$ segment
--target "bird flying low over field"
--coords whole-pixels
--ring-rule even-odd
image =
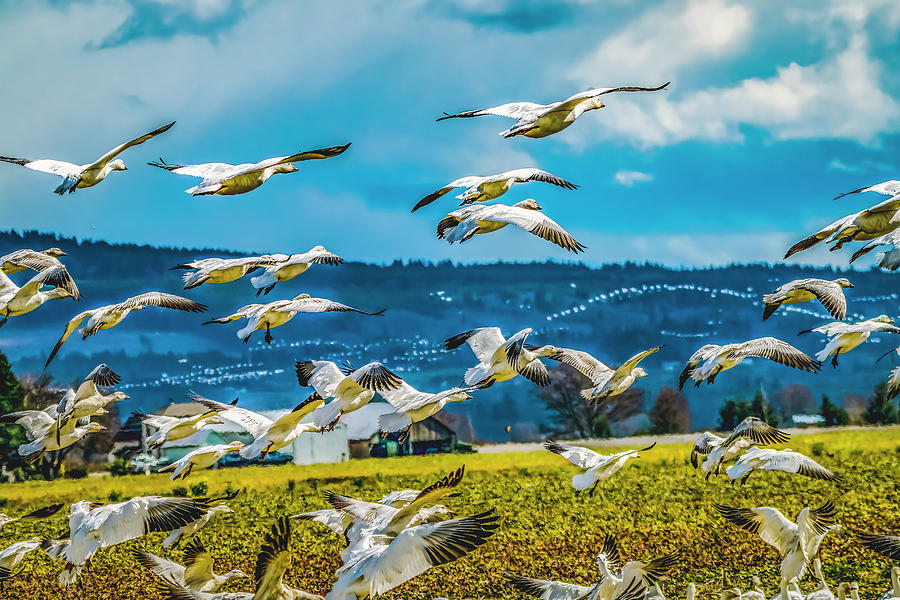
[[[620,92],[642,92],[665,90],[670,82],[657,87],[647,87],[627,86],[611,88],[598,88],[577,93],[562,101],[544,105],[528,102],[513,102],[489,108],[462,112],[439,117],[437,121],[455,118],[468,118],[489,115],[496,115],[516,119],[516,124],[499,134],[507,139],[520,135],[532,138],[542,138],[559,132],[571,125],[579,116],[588,111],[604,107],[603,95]]]
[[[161,157],[158,162],[150,162],[149,165],[158,167],[177,174],[202,178],[201,183],[184,191],[194,196],[203,195],[232,195],[246,193],[259,187],[274,174],[295,172],[299,170],[293,163],[301,161],[330,158],[342,154],[351,144],[301,152],[291,155],[266,159],[257,163],[249,163],[234,165],[223,163],[211,163],[192,165],[167,164]]]
[[[727,474],[734,481],[740,479],[743,485],[752,472],[758,469],[765,470],[775,470],[790,473],[794,473],[810,478],[836,482],[842,482],[841,478],[810,458],[804,455],[789,449],[781,450],[767,448],[749,447],[735,464],[728,467]]]
[[[158,470],[158,472],[173,471],[171,480],[185,479],[192,473],[194,469],[199,470],[209,468],[222,458],[231,453],[240,451],[244,446],[243,442],[236,440],[231,443],[202,446],[188,453],[181,458]]]
[[[413,423],[420,422],[440,412],[448,403],[468,400],[472,398],[470,393],[482,388],[478,386],[456,387],[434,393],[422,392],[402,380],[400,386],[395,389],[380,391],[380,395],[392,405],[395,411],[380,415],[378,422],[379,430],[386,434],[401,432],[398,440],[401,444],[407,439],[409,429]]]
[[[139,311],[149,307],[159,307],[195,313],[207,311],[206,305],[176,295],[155,291],[150,291],[127,299],[119,303],[103,306],[80,313],[71,319],[67,324],[61,337],[51,352],[45,364],[45,370],[69,337],[86,318],[87,322],[80,332],[83,340],[103,330],[108,329],[120,323],[133,311]]]
[[[313,264],[340,265],[344,262],[341,257],[327,250],[320,244],[303,253],[287,255],[281,254],[272,255],[276,262],[271,265],[264,267],[263,273],[251,278],[251,284],[256,290],[257,297],[262,293],[266,295],[273,290],[277,283],[287,281],[302,274]]]
[[[37,520],[49,518],[61,510],[64,504],[58,503],[39,508],[17,517],[11,517],[0,512],[0,529],[12,523],[24,520]]]
[[[146,442],[150,448],[160,448],[164,443],[178,441],[191,435],[210,425],[223,424],[217,410],[212,410],[194,416],[184,417],[175,417],[160,415],[150,415],[140,412],[132,412],[133,416],[143,424],[156,430],[146,438]]]
[[[295,370],[298,383],[301,387],[312,386],[315,390],[315,396],[320,400],[330,400],[326,405],[318,407],[313,416],[313,425],[319,431],[333,429],[343,415],[358,410],[370,402],[375,393],[399,388],[403,382],[399,377],[379,362],[371,362],[359,368],[354,368],[348,364],[342,370],[332,361],[296,361]]]
[[[127,170],[124,161],[115,157],[128,148],[138,145],[169,130],[175,121],[116,147],[112,149],[92,163],[81,165],[77,165],[62,161],[44,159],[40,160],[33,160],[0,156],[0,161],[16,164],[30,169],[60,176],[63,180],[54,192],[61,195],[67,193],[71,193],[77,189],[90,187],[100,183],[111,171]]]
[[[25,430],[27,442],[18,446],[17,454],[29,462],[33,463],[42,457],[44,453],[64,449],[76,443],[88,435],[106,429],[103,425],[90,421],[90,417],[68,420],[58,432],[57,422],[57,405],[52,405],[40,410],[25,410],[5,414],[0,417],[0,422],[12,422],[22,426]]]
[[[359,529],[367,528],[369,524],[365,522],[357,522],[355,518],[348,513],[334,508],[328,508],[293,515],[289,518],[321,523],[339,535],[343,536],[346,540],[358,539]],[[421,490],[399,490],[384,495],[377,503],[394,508],[401,508],[414,500],[421,494]],[[351,529],[355,527],[356,531],[351,534]]]
[[[783,284],[773,292],[762,297],[765,307],[762,319],[764,321],[777,311],[782,304],[801,303],[817,299],[836,320],[846,319],[847,305],[843,289],[855,287],[847,278],[839,278],[832,281],[821,279],[810,278],[796,280]]]
[[[762,446],[785,442],[790,439],[790,434],[779,429],[775,428],[756,417],[751,417],[746,418],[724,438],[707,431],[702,433],[697,439],[690,458],[692,466],[696,469],[701,468],[706,474],[707,481],[714,472],[718,476],[721,464],[735,458],[745,449],[752,445],[758,445]],[[702,464],[699,461],[701,457],[706,457]]]
[[[488,176],[469,176],[461,178],[449,183],[440,189],[424,197],[412,208],[413,212],[431,203],[455,189],[460,188],[466,189],[455,198],[462,201],[460,206],[471,204],[477,202],[485,202],[500,197],[510,189],[515,183],[524,183],[533,181],[544,182],[569,190],[578,189],[576,185],[540,169],[532,168],[523,168]]]
[[[869,241],[890,233],[900,227],[900,216],[898,212],[900,208],[900,197],[893,197],[867,209],[846,216],[821,229],[821,230],[797,243],[788,250],[784,257],[786,259],[796,253],[810,248],[825,240],[835,245],[829,250],[834,251],[840,249],[844,244],[854,241]]]
[[[816,360],[825,361],[830,355],[833,367],[838,366],[838,358],[840,354],[848,352],[866,341],[873,332],[892,333],[900,333],[900,329],[894,325],[894,320],[886,315],[882,315],[873,318],[852,323],[848,323],[837,321],[811,329],[800,332],[798,335],[814,332],[824,334],[828,339],[826,346],[816,354]]]
[[[588,495],[592,497],[599,481],[607,479],[617,472],[631,459],[641,458],[640,452],[645,452],[655,447],[656,443],[640,450],[632,449],[609,455],[602,455],[590,449],[578,446],[566,445],[549,440],[544,445],[548,451],[558,454],[573,464],[586,470],[584,473],[573,475],[572,484],[578,494],[586,489],[591,488]]]
[[[227,323],[244,318],[248,319],[248,324],[237,332],[237,337],[246,344],[254,331],[265,330],[265,340],[269,345],[274,339],[270,332],[271,328],[280,326],[288,322],[298,313],[347,312],[355,312],[370,316],[382,316],[386,309],[382,309],[375,312],[368,312],[345,305],[328,299],[311,297],[309,294],[303,293],[289,300],[281,300],[263,304],[252,304],[242,307],[232,314],[227,316],[213,319],[202,324]]]
[[[511,206],[502,204],[466,206],[450,213],[439,222],[436,232],[438,239],[446,239],[449,243],[458,242],[462,243],[470,239],[475,235],[491,233],[512,224],[575,254],[582,252],[586,248],[557,223],[542,213],[540,205],[534,199],[528,199]]]
[[[105,414],[105,408],[110,402],[126,400],[130,397],[122,392],[116,392],[107,395],[102,393],[97,387],[107,387],[119,384],[122,379],[105,364],[100,364],[92,370],[76,390],[68,390],[57,406],[57,436],[68,421]]]
[[[801,351],[787,343],[772,337],[765,337],[742,342],[723,345],[707,344],[698,349],[688,361],[679,378],[679,391],[690,378],[698,387],[704,379],[709,384],[713,383],[720,372],[732,368],[748,357],[762,357],[793,368],[810,372],[819,372],[821,363],[811,358]]]
[[[232,580],[250,578],[242,570],[232,570],[220,575],[214,573],[214,559],[202,543],[196,538],[186,545],[183,553],[184,559],[184,565],[173,562],[146,551],[134,551],[135,559],[143,566],[149,570],[164,584],[181,587],[191,591],[205,593],[214,593]]]
[[[642,360],[661,349],[661,345],[641,352],[629,359],[623,364],[615,369],[609,367],[586,352],[564,348],[557,348],[558,352],[547,356],[548,358],[562,362],[571,366],[590,379],[592,387],[581,391],[585,399],[597,401],[620,394],[630,388],[636,379],[648,376],[643,368],[637,366]]]
[[[525,340],[533,330],[529,328],[519,331],[507,340],[498,327],[483,327],[464,332],[445,340],[445,350],[453,350],[465,343],[469,345],[480,364],[467,370],[464,376],[464,386],[484,386],[511,379],[520,374],[540,387],[547,387],[550,383],[549,375],[545,366],[540,360],[540,356],[548,357],[559,349],[552,346],[533,347],[524,345]]]

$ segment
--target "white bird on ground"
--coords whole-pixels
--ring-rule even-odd
[[[499,134],[506,138],[522,135],[532,138],[542,138],[559,132],[566,128],[585,112],[604,107],[603,95],[619,92],[635,92],[658,91],[666,88],[670,81],[658,87],[647,87],[627,86],[611,88],[599,88],[580,92],[563,101],[544,105],[528,102],[515,102],[484,109],[474,110],[442,116],[437,121],[455,118],[468,118],[489,115],[496,115],[516,119],[516,124]]]
[[[175,417],[160,415],[149,415],[136,411],[132,413],[142,424],[157,430],[147,437],[146,442],[150,448],[160,448],[164,443],[177,441],[188,437],[208,426],[224,423],[215,411],[209,411],[194,416],[184,417]]]
[[[821,559],[817,555],[812,561],[813,572],[817,581],[817,587],[806,596],[806,600],[835,600],[835,596],[828,587],[826,580],[822,571]],[[844,596],[846,591],[840,595]],[[839,584],[842,586],[845,584]]]
[[[472,516],[414,526],[404,530],[387,543],[375,543],[355,556],[353,562],[346,564],[337,571],[338,578],[330,592],[325,596],[326,600],[360,600],[381,595],[432,568],[458,559],[485,543],[496,531],[499,526],[497,517],[492,509]]]
[[[756,417],[746,417],[725,439],[710,432],[704,432],[699,436],[691,453],[691,464],[695,469],[699,467],[705,472],[707,481],[713,472],[718,476],[720,465],[733,459],[743,450],[751,445],[758,445],[762,446],[785,442],[791,437],[788,433],[773,427]],[[699,465],[699,459],[702,455],[707,457],[703,463]]]
[[[40,508],[18,517],[10,517],[6,514],[0,513],[0,529],[9,524],[22,520],[36,520],[48,518],[57,513],[65,504],[60,503],[42,507]]]
[[[70,193],[78,189],[90,187],[100,183],[111,171],[127,170],[124,161],[115,157],[128,148],[138,145],[169,130],[175,122],[166,125],[114,148],[92,163],[81,165],[77,165],[62,161],[44,159],[38,160],[33,160],[0,156],[0,161],[16,164],[34,170],[59,176],[64,179],[54,191],[58,194]]]
[[[859,533],[858,536],[865,546],[872,550],[881,554],[894,561],[900,561],[900,536],[896,536],[864,533]]]
[[[900,181],[894,180],[888,180],[883,182],[876,184],[859,188],[836,196],[833,200],[836,200],[849,195],[868,192],[872,192],[891,197],[900,195]]]
[[[873,332],[894,333],[900,333],[900,329],[894,325],[894,320],[886,315],[882,315],[873,318],[852,323],[836,321],[811,329],[803,331],[797,335],[801,335],[812,332],[824,334],[828,339],[826,346],[816,354],[816,359],[823,362],[831,355],[833,368],[838,365],[838,356],[853,349],[867,340]]]
[[[277,283],[287,281],[302,274],[313,264],[325,264],[335,266],[344,263],[343,259],[337,255],[329,251],[324,246],[318,245],[304,253],[288,255],[280,254],[273,255],[277,262],[264,268],[263,272],[250,280],[253,287],[257,289],[257,297],[261,294],[266,295],[273,289]]]
[[[80,293],[74,281],[58,258],[67,254],[56,247],[40,251],[36,251],[29,249],[21,249],[0,257],[0,269],[3,273],[12,274],[27,270],[32,270],[38,273],[57,268],[62,268],[59,277],[64,282],[59,285],[69,292],[69,296],[76,300],[80,299]]]
[[[0,271],[0,326],[4,325],[9,318],[26,314],[38,308],[50,300],[73,297],[67,286],[71,279],[64,267],[56,267],[39,272],[21,287],[17,286],[8,276]],[[47,291],[43,291],[44,286],[53,286]]]
[[[795,523],[791,522],[779,510],[769,507],[745,508],[735,508],[717,504],[714,505],[727,521],[751,533],[759,535],[764,541],[777,549],[782,558],[780,569],[781,575],[781,598],[789,598],[788,585],[799,580],[804,575],[808,563],[817,555],[820,544],[827,533],[840,528],[836,521],[835,506],[829,501],[819,508],[811,509],[807,507],[800,512]]]
[[[640,352],[615,369],[609,367],[588,353],[583,351],[564,348],[558,348],[558,353],[548,356],[548,358],[562,362],[573,367],[591,380],[592,388],[582,390],[582,395],[585,399],[597,401],[620,394],[629,389],[638,378],[647,376],[646,370],[637,366],[642,360],[664,347],[658,346]]]
[[[806,595],[802,592],[796,582],[793,582],[787,585],[787,600],[805,600]],[[781,592],[778,593],[769,600],[781,600],[783,596]],[[739,596],[738,598],[734,600],[740,600]]]
[[[323,600],[323,597],[287,586],[284,582],[284,577],[293,560],[290,550],[290,521],[285,517],[280,517],[273,525],[271,532],[267,533],[258,555],[254,576],[255,586],[255,593],[237,592],[226,592],[210,593],[191,590],[171,582],[165,582],[165,591],[169,600]]]
[[[134,556],[139,563],[152,572],[164,583],[183,587],[189,590],[198,592],[213,593],[217,591],[232,580],[250,578],[242,570],[232,570],[220,575],[214,573],[214,560],[208,551],[199,540],[195,538],[185,546],[183,555],[184,565],[173,562],[146,551],[134,551]]]
[[[891,587],[880,596],[879,600],[893,600],[900,599],[900,567],[894,566],[891,570],[890,576],[891,582]],[[887,556],[887,553],[882,553]]]
[[[34,537],[29,539],[13,543],[0,551],[0,592],[2,592],[5,581],[9,580],[15,576],[13,570],[26,555],[42,546],[42,538],[38,537]]]
[[[232,405],[223,403],[194,394],[190,396],[192,400],[217,413],[220,418],[233,422],[241,426],[254,438],[252,442],[239,448],[240,456],[245,459],[250,460],[257,458],[264,460],[268,454],[289,445],[301,434],[307,432],[320,432],[321,428],[311,423],[301,423],[302,419],[323,405],[323,399],[314,394],[295,407],[292,411],[273,421],[262,414]]]
[[[767,600],[767,596],[761,587],[761,579],[757,576],[753,576],[751,579],[751,586],[749,590],[741,594],[741,600]]]
[[[846,216],[834,222],[792,246],[785,255],[785,259],[796,253],[810,248],[827,239],[829,243],[835,244],[830,250],[838,250],[846,243],[854,241],[869,241],[889,233],[900,227],[900,216],[898,212],[900,208],[900,198],[894,197],[867,209]]]
[[[183,269],[187,271],[183,274],[184,289],[193,289],[207,282],[212,283],[226,283],[234,281],[257,269],[276,264],[278,259],[270,255],[236,258],[210,258],[198,259],[188,263],[180,264],[170,268],[170,270]]]
[[[564,249],[577,254],[587,249],[557,223],[542,213],[542,208],[534,199],[527,199],[510,206],[502,204],[464,206],[448,214],[437,225],[436,234],[439,239],[445,239],[450,243],[467,241],[477,234],[488,234],[503,228],[511,224],[548,241]]]
[[[345,312],[355,312],[370,316],[382,316],[386,309],[382,309],[375,312],[368,312],[345,305],[329,299],[312,297],[308,294],[303,293],[289,300],[280,300],[265,304],[251,304],[240,308],[232,314],[227,316],[213,319],[202,324],[229,323],[244,318],[248,319],[248,324],[237,332],[237,337],[246,344],[254,331],[265,330],[265,340],[269,345],[274,339],[270,332],[271,328],[280,326],[288,322],[298,313]]]
[[[126,400],[131,398],[123,392],[114,392],[105,396],[97,387],[108,387],[120,383],[121,378],[105,364],[100,364],[92,370],[76,390],[69,390],[62,398],[57,406],[57,434],[59,434],[69,420],[76,420],[85,417],[90,417],[106,413],[105,407],[111,402]]]
[[[657,586],[661,577],[668,571],[677,564],[678,551],[663,556],[646,562],[642,561],[631,561],[623,565],[618,544],[614,536],[606,533],[603,546],[597,557],[597,564],[601,574],[601,578],[587,598],[587,600],[613,600],[624,593],[636,582],[640,583],[641,587]]]
[[[702,381],[712,384],[719,372],[735,367],[746,357],[761,357],[797,369],[809,372],[818,372],[822,365],[798,349],[783,341],[772,337],[764,337],[742,342],[723,345],[707,344],[698,349],[688,361],[679,378],[679,390],[681,390],[688,379],[692,379],[698,388]]]
[[[728,467],[727,474],[733,481],[740,479],[743,485],[754,470],[774,470],[798,474],[810,478],[836,482],[841,482],[842,478],[836,475],[810,458],[804,455],[789,449],[781,450],[766,448],[751,447],[740,457],[736,463]]]
[[[607,479],[622,468],[629,460],[641,458],[640,452],[644,452],[653,448],[656,444],[655,442],[649,446],[640,450],[632,449],[609,455],[603,455],[584,447],[559,444],[551,440],[547,440],[544,445],[548,451],[558,454],[573,464],[586,470],[585,472],[574,475],[572,479],[572,484],[576,491],[576,495],[586,489],[591,488],[588,495],[592,497],[599,481]]]
[[[150,291],[128,298],[120,303],[103,306],[80,313],[71,319],[67,324],[61,337],[50,354],[45,364],[45,369],[56,355],[63,344],[86,318],[87,322],[80,332],[83,340],[103,330],[108,329],[120,323],[133,311],[139,311],[149,307],[159,307],[195,313],[207,311],[206,305],[176,295],[155,291]]]
[[[498,327],[483,327],[464,332],[445,340],[445,350],[453,350],[467,343],[479,361],[478,365],[467,370],[464,376],[464,386],[485,386],[511,379],[520,374],[539,386],[546,387],[551,383],[546,367],[539,359],[543,356],[548,357],[559,349],[552,346],[533,347],[525,345],[525,340],[533,330],[528,328],[519,331],[507,340]]]
[[[243,442],[237,440],[229,443],[203,446],[188,453],[181,458],[158,470],[160,472],[173,471],[171,480],[186,479],[194,469],[202,470],[210,467],[222,458],[231,453],[240,451],[244,446]]]
[[[192,165],[167,164],[162,158],[149,164],[177,174],[201,178],[200,184],[184,191],[195,196],[216,194],[221,195],[232,195],[246,193],[259,187],[273,174],[297,172],[298,168],[292,163],[309,160],[330,158],[340,155],[349,147],[349,143],[345,145],[300,152],[292,155],[266,159],[257,163],[249,163],[234,165],[223,163],[211,163]]]
[[[595,590],[595,586],[586,586],[565,582],[549,580],[544,580],[521,576],[510,576],[509,581],[516,590],[526,595],[546,600],[584,600]],[[640,579],[629,580],[629,585],[625,587],[619,595],[615,596],[614,600],[642,600],[645,596],[646,588]]]
[[[379,391],[380,395],[394,407],[395,411],[380,415],[378,422],[379,428],[385,434],[401,432],[399,439],[400,443],[404,442],[413,423],[422,421],[440,412],[448,403],[468,400],[473,397],[469,394],[481,388],[477,386],[455,387],[433,393],[421,391],[413,387],[401,379],[398,388]]]
[[[789,304],[806,302],[817,298],[821,303],[835,319],[842,320],[846,318],[847,304],[843,289],[855,287],[847,278],[839,278],[832,281],[822,279],[808,278],[791,281],[778,287],[773,293],[764,295],[762,299],[765,306],[762,321],[767,320],[783,304]]]
[[[515,183],[524,183],[533,181],[544,182],[570,190],[578,189],[576,185],[540,169],[532,168],[523,168],[488,176],[468,176],[455,180],[436,191],[426,196],[413,207],[413,212],[433,202],[453,190],[459,188],[467,188],[455,198],[463,201],[460,206],[480,202],[485,202],[500,197],[510,189]]]
[[[301,387],[312,386],[319,398],[331,401],[318,408],[314,416],[314,425],[321,430],[332,430],[343,415],[358,410],[370,402],[376,391],[381,392],[399,387],[403,380],[379,362],[371,362],[357,369],[348,365],[342,370],[332,361],[296,361],[295,368],[298,383]]]
[[[127,501],[105,505],[82,501],[71,504],[69,522],[70,535],[68,540],[59,540],[47,550],[53,559],[66,559],[66,568],[58,576],[59,583],[65,587],[75,583],[83,565],[88,564],[95,552],[101,548],[115,545],[156,532],[164,532],[187,524],[203,516],[209,507],[210,499],[196,499],[177,497],[144,496],[133,498]]]

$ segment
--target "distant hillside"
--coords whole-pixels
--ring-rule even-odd
[[[306,274],[277,286],[266,300],[291,297],[302,292],[328,297],[366,310],[389,309],[383,318],[352,314],[301,315],[273,332],[277,343],[267,347],[257,333],[247,346],[234,336],[241,324],[200,326],[207,316],[153,309],[130,316],[124,324],[83,341],[73,334],[48,370],[63,383],[82,376],[101,360],[122,374],[134,407],[152,410],[170,398],[179,399],[191,389],[219,399],[240,396],[245,406],[267,408],[290,406],[305,394],[294,381],[293,364],[296,359],[328,359],[361,363],[379,359],[405,375],[413,385],[424,388],[456,384],[474,359],[467,347],[448,354],[439,345],[447,337],[478,326],[499,325],[507,334],[526,327],[534,327],[533,341],[581,348],[614,365],[641,349],[660,344],[667,346],[646,364],[650,376],[640,382],[649,405],[662,386],[673,385],[687,357],[703,343],[733,341],[768,335],[779,337],[813,354],[824,345],[822,337],[796,333],[831,320],[817,303],[784,308],[762,324],[759,297],[787,280],[808,276],[835,278],[841,273],[832,269],[763,264],[680,270],[653,265],[624,264],[592,268],[576,264],[536,263],[456,266],[450,263],[372,265],[349,261],[338,268],[315,264]],[[83,301],[56,300],[27,315],[10,319],[0,331],[0,346],[19,372],[39,372],[68,319],[81,311],[152,289],[180,293],[209,305],[211,316],[220,316],[257,299],[248,279],[182,291],[181,272],[169,268],[194,258],[237,255],[226,250],[165,248],[82,241],[33,232],[0,232],[0,254],[24,247],[39,249],[57,245],[69,254],[64,261],[83,292]],[[840,367],[812,376],[764,361],[749,362],[722,375],[714,386],[687,391],[695,427],[710,426],[724,397],[752,394],[761,384],[771,397],[786,384],[806,385],[818,400],[823,392],[838,401],[848,394],[866,394],[892,368],[888,358],[876,365],[875,359],[899,341],[885,335],[842,357]],[[481,438],[504,439],[503,426],[520,421],[540,421],[543,410],[533,385],[515,380],[495,386],[452,410],[470,413]],[[856,288],[847,291],[853,319],[897,312],[896,274],[874,270],[848,273]],[[297,243],[295,251],[307,250],[306,241]],[[25,272],[12,277],[22,282]]]

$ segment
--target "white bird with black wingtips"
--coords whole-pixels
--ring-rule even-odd
[[[837,321],[811,329],[800,332],[798,335],[814,332],[824,334],[828,339],[826,346],[816,354],[816,360],[825,361],[830,355],[832,367],[837,367],[839,355],[850,351],[866,341],[872,333],[900,333],[900,329],[894,325],[894,320],[885,314],[873,318],[852,323]]]
[[[699,467],[705,472],[707,481],[714,472],[717,476],[721,464],[737,457],[743,450],[752,445],[758,445],[762,446],[785,442],[790,438],[790,434],[767,424],[759,418],[750,416],[745,418],[725,439],[710,432],[704,432],[698,437],[690,456],[691,464],[695,469]],[[702,465],[698,462],[701,455],[706,457]]]
[[[135,146],[167,131],[174,125],[175,121],[116,147],[111,150],[92,163],[81,165],[61,161],[44,159],[38,160],[0,156],[0,161],[16,164],[34,170],[56,175],[62,177],[64,181],[53,191],[58,194],[72,193],[76,190],[91,187],[101,182],[107,175],[113,171],[127,170],[124,161],[115,157],[128,148]]]
[[[620,470],[629,460],[641,458],[640,453],[650,450],[656,446],[655,442],[649,446],[640,450],[632,449],[609,455],[603,455],[584,447],[561,444],[548,439],[543,445],[548,451],[558,454],[573,464],[586,470],[573,476],[572,484],[576,491],[576,495],[589,488],[589,496],[593,496],[595,488],[601,480],[607,479]]]
[[[64,267],[60,266],[39,272],[19,288],[6,274],[0,272],[0,326],[4,325],[10,317],[20,316],[28,313],[38,308],[50,300],[69,298],[77,299],[70,290],[74,283]],[[44,286],[53,286],[48,291],[44,291]]]
[[[287,281],[304,273],[312,264],[339,265],[344,262],[341,257],[329,251],[324,246],[318,245],[313,247],[307,252],[289,255],[279,254],[272,255],[276,262],[271,265],[265,267],[262,273],[251,278],[251,284],[257,291],[256,295],[266,295],[273,290],[277,283]]]
[[[762,321],[767,320],[783,304],[803,303],[817,298],[835,319],[842,320],[846,318],[847,304],[843,289],[848,288],[854,288],[853,284],[846,278],[839,278],[832,281],[822,279],[808,278],[804,279],[794,280],[782,285],[770,294],[764,295],[762,299],[765,306]]]
[[[841,482],[842,478],[803,454],[787,449],[782,450],[767,448],[760,448],[755,446],[746,450],[736,463],[728,467],[727,474],[733,481],[740,479],[742,485],[754,470],[774,470],[802,475],[806,477],[828,481]]]
[[[591,380],[592,388],[582,390],[582,396],[586,399],[598,401],[613,396],[619,395],[631,387],[637,379],[648,376],[646,371],[637,365],[644,359],[660,350],[663,346],[658,346],[643,351],[633,356],[620,366],[614,369],[609,367],[585,351],[562,348],[558,348],[558,353],[547,356],[548,358],[562,362],[571,366]]]
[[[12,274],[27,270],[32,270],[40,273],[54,269],[59,269],[58,273],[53,276],[59,278],[61,282],[53,284],[65,289],[74,300],[79,300],[81,296],[76,284],[64,265],[58,258],[68,255],[58,248],[53,247],[42,251],[36,251],[29,249],[20,249],[0,257],[0,270],[6,274]]]
[[[532,168],[523,168],[485,177],[477,176],[468,176],[455,180],[436,191],[426,196],[413,207],[413,212],[433,202],[453,190],[459,188],[467,188],[455,198],[462,201],[461,206],[478,202],[485,202],[500,197],[510,189],[515,183],[524,183],[533,181],[544,182],[566,189],[575,190],[578,186],[543,170]]]
[[[267,255],[236,258],[210,258],[198,259],[188,263],[180,264],[170,268],[170,270],[183,269],[187,271],[183,274],[184,289],[193,289],[205,283],[226,283],[234,281],[257,269],[275,264],[278,260],[273,256]]]
[[[532,332],[531,328],[522,329],[507,340],[498,327],[483,327],[464,332],[445,340],[445,350],[453,350],[465,343],[469,345],[479,362],[476,366],[468,369],[464,376],[464,385],[469,386],[486,386],[511,379],[520,374],[539,386],[546,387],[551,383],[546,367],[539,359],[543,356],[548,357],[559,349],[552,346],[533,347],[525,345],[525,341]]]
[[[139,563],[152,572],[164,583],[183,587],[189,590],[198,592],[213,593],[217,591],[232,580],[249,578],[249,576],[239,569],[229,571],[221,575],[214,573],[214,560],[203,544],[195,538],[184,547],[184,566],[146,551],[134,551],[134,556]]]
[[[883,182],[859,188],[836,196],[833,200],[836,200],[849,195],[870,192],[878,193],[885,196],[894,197],[900,195],[900,181],[896,180],[888,180]]]
[[[765,337],[742,342],[723,345],[707,344],[698,349],[689,359],[679,378],[679,391],[690,378],[698,387],[702,381],[712,384],[720,372],[735,367],[746,358],[751,357],[765,358],[790,367],[809,372],[819,372],[821,363],[811,358],[798,349],[783,341],[772,337]]]

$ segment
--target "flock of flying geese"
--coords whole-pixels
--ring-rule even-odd
[[[192,394],[190,398],[206,409],[199,415],[182,418],[134,413],[152,432],[147,443],[156,448],[225,421],[240,425],[254,441],[201,447],[162,469],[181,480],[234,452],[246,459],[257,459],[286,446],[302,434],[330,431],[346,415],[369,403],[377,392],[394,408],[378,418],[378,429],[403,441],[411,426],[491,385],[521,375],[540,387],[551,384],[544,358],[571,365],[591,381],[581,394],[591,402],[608,401],[648,374],[639,364],[663,347],[647,348],[613,369],[583,350],[525,343],[533,329],[524,329],[507,338],[498,327],[481,327],[446,339],[446,351],[468,344],[478,362],[464,373],[462,385],[433,393],[417,390],[378,361],[357,368],[319,359],[296,362],[297,383],[313,392],[292,411],[274,421],[252,410]],[[185,545],[184,566],[144,551],[134,553],[139,563],[154,573],[170,598],[177,600],[282,600],[322,597],[286,586],[282,577],[291,564],[290,533],[296,520],[322,524],[347,542],[329,600],[360,600],[382,594],[436,566],[458,559],[484,543],[500,527],[493,509],[462,518],[440,502],[455,495],[464,475],[463,467],[422,490],[399,490],[372,502],[331,493],[325,496],[332,508],[277,519],[258,554],[253,592],[219,592],[226,583],[249,576],[239,571],[215,574],[213,557],[196,537]],[[70,506],[68,538],[24,540],[0,551],[0,586],[27,553],[39,549],[66,564],[58,579],[63,586],[71,585],[98,550],[157,532],[168,532],[165,548],[201,530],[216,515],[231,512],[224,503],[234,495],[217,498],[137,497],[111,505],[80,501]],[[830,356],[832,364],[875,332],[900,333],[887,315],[846,324],[847,305],[843,290],[854,286],[842,278],[793,280],[763,297],[765,321],[783,304],[818,300],[836,320],[808,331],[826,335],[828,344],[813,358],[784,341],[769,337],[722,345],[705,344],[690,357],[679,379],[679,389],[688,381],[713,383],[719,373],[750,357],[764,358],[804,371],[817,372]],[[579,186],[538,168],[521,168],[495,175],[460,177],[426,196],[411,209],[417,211],[458,188],[462,207],[447,214],[437,225],[437,238],[461,243],[512,224],[576,254],[586,249],[530,199],[510,205],[491,203],[517,183],[542,182],[573,191]],[[811,564],[820,584],[807,600],[834,599],[822,575],[818,547],[826,534],[839,528],[833,503],[804,509],[793,522],[771,507],[739,508],[715,505],[725,520],[760,537],[782,554],[779,600],[804,598],[796,584]],[[108,392],[121,378],[103,363],[55,405],[3,415],[0,420],[22,425],[28,440],[16,452],[30,462],[67,447],[103,427],[90,419],[105,413],[108,403],[128,398],[121,391]],[[775,470],[833,482],[841,478],[802,453],[766,447],[787,441],[790,435],[750,416],[725,438],[706,431],[698,437],[690,458],[694,468],[716,476],[725,463],[728,478],[744,482],[754,470]],[[592,587],[512,575],[509,582],[523,593],[547,600],[632,600],[663,598],[658,579],[677,563],[677,553],[647,561],[622,562],[616,540],[608,535],[597,558],[598,582]],[[61,260],[67,254],[52,248],[41,251],[21,249],[0,258],[0,325],[57,298],[81,299],[78,287]],[[235,258],[205,258],[172,267],[184,270],[183,289],[232,282],[259,270],[250,280],[257,297],[304,273],[313,264],[340,265],[344,259],[318,245],[306,252]],[[839,220],[792,247],[786,257],[830,238],[834,250],[851,241],[868,241],[850,261],[882,245],[891,248],[877,258],[880,266],[895,270],[900,263],[900,182],[890,181],[848,193],[878,192],[891,199]],[[663,91],[664,86],[592,89],[548,105],[519,102],[443,116],[439,120],[496,115],[516,119],[501,136],[540,138],[560,132],[586,112],[603,107],[607,93]],[[296,162],[336,157],[347,150],[347,144],[237,165],[214,163],[191,165],[169,164],[161,158],[149,165],[202,180],[185,192],[194,195],[250,193],[274,174],[297,172]],[[300,294],[289,299],[247,305],[203,324],[248,321],[236,334],[246,344],[254,331],[265,331],[265,342],[272,343],[271,329],[285,324],[299,313],[348,312],[379,316],[329,299]],[[120,323],[132,312],[154,307],[197,313],[206,312],[206,305],[169,293],[151,291],[80,313],[68,322],[45,367],[79,326],[82,340]],[[114,148],[92,163],[80,165],[61,161],[0,157],[2,161],[62,177],[57,195],[97,185],[112,171],[127,170],[118,154],[170,130],[171,123]],[[575,493],[589,492],[653,446],[604,456],[587,448],[548,441],[545,447],[583,470],[571,478]],[[900,538],[861,534],[866,546],[900,561]],[[756,580],[751,591],[725,590],[721,599],[766,600]],[[49,518],[63,507],[59,503],[19,517],[25,519]],[[858,585],[840,584],[837,597],[857,598]],[[37,273],[20,287],[7,276],[24,271]],[[900,598],[897,568],[885,598]],[[891,373],[891,397],[900,392],[900,367]],[[0,515],[0,527],[16,520]],[[686,593],[693,600],[693,583]]]

